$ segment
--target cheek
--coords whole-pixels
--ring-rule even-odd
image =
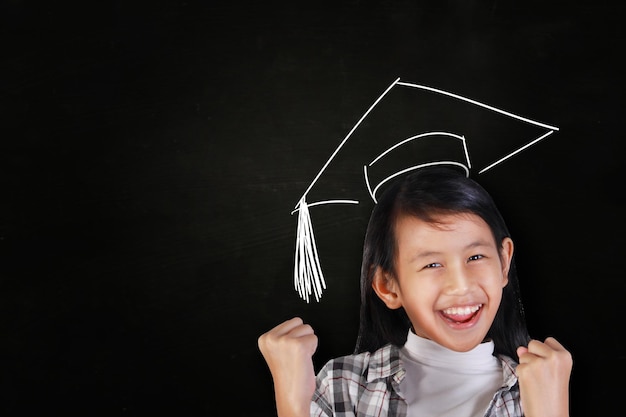
[[[410,310],[418,314],[425,312],[432,312],[437,301],[440,291],[436,285],[432,285],[422,280],[419,284],[415,283],[412,285],[402,287],[402,297],[403,305],[406,310]]]
[[[489,265],[485,265],[482,269],[476,271],[476,277],[480,277],[479,279],[482,286],[502,289],[508,284],[508,275],[506,271],[502,269],[500,264],[494,264]]]
[[[492,291],[490,295],[491,304],[495,306],[496,308],[494,311],[494,315],[501,302],[503,297],[503,289],[499,287],[495,287]]]
[[[508,273],[509,269],[507,268],[503,271],[501,271],[502,276],[501,281],[501,285],[503,289],[506,285],[507,285],[509,281],[508,277]]]

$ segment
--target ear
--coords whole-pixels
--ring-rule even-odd
[[[508,281],[508,276],[514,251],[514,245],[512,239],[508,237],[503,239],[500,252],[500,256],[501,260],[503,277],[503,287],[507,285]]]
[[[372,287],[378,296],[385,304],[389,309],[397,309],[401,307],[402,303],[397,291],[397,283],[390,274],[384,271],[379,267],[377,267],[375,273],[374,278],[372,283]]]

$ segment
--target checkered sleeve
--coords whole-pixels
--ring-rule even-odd
[[[311,416],[362,417],[377,417],[402,415],[398,407],[404,404],[397,394],[392,386],[392,381],[390,361],[395,362],[391,359],[390,348],[385,348],[371,354],[367,352],[356,355],[350,355],[331,360],[318,372],[316,389],[311,407]]]
[[[362,353],[364,354],[346,356],[330,360],[318,373],[317,377],[316,388],[311,408],[311,416],[321,416],[354,417],[356,406],[359,400],[360,387],[365,383],[364,376],[368,361],[369,353]]]
[[[502,362],[504,383],[503,387],[496,393],[485,415],[489,417],[523,417],[523,413],[521,407],[521,400],[517,376],[515,371],[517,364],[514,360],[505,356],[500,357]]]

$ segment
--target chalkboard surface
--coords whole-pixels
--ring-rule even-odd
[[[256,345],[259,335],[281,321],[298,314],[314,326],[320,341],[314,364],[352,352],[358,324],[358,284],[362,240],[371,207],[354,206],[341,210],[319,207],[313,215],[327,287],[319,301],[303,302],[292,285],[296,220],[291,211],[324,163],[375,98],[396,78],[453,92],[560,128],[556,133],[477,178],[492,193],[507,220],[517,246],[516,258],[530,331],[536,339],[554,335],[573,353],[572,416],[616,415],[623,411],[618,399],[626,387],[618,376],[626,373],[626,349],[623,344],[624,246],[623,80],[624,16],[620,8],[600,2],[443,2],[354,0],[324,4],[317,2],[86,2],[76,3],[9,1],[0,7],[2,58],[0,84],[0,290],[2,350],[1,415],[275,416],[272,381]]]

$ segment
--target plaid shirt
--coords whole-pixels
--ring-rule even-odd
[[[393,345],[387,345],[371,354],[367,352],[355,355],[350,355],[330,360],[317,374],[316,390],[311,405],[311,416],[362,417],[401,417],[407,415],[407,404],[400,394],[399,386],[406,373],[400,358],[399,348]],[[485,413],[484,417],[522,417],[519,392],[515,370],[517,363],[505,356],[500,356],[503,370],[503,386],[496,392]]]

